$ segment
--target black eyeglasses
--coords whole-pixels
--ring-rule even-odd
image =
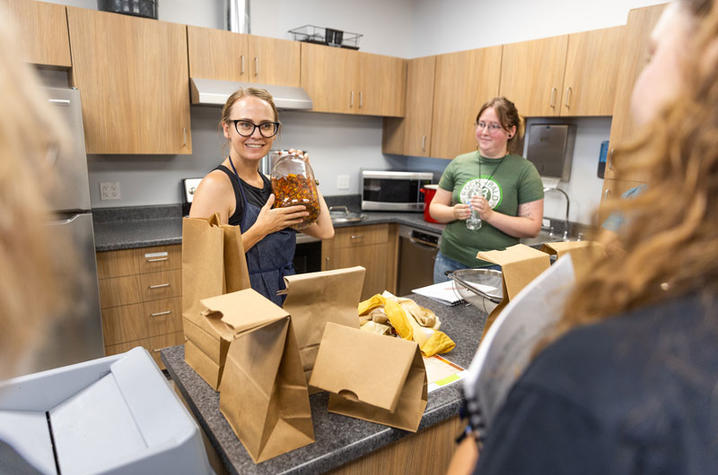
[[[276,135],[279,132],[280,122],[263,122],[259,124],[256,124],[251,121],[245,120],[229,120],[233,123],[238,134],[244,137],[249,137],[254,133],[255,129],[259,129],[260,135],[266,138],[270,138]]]

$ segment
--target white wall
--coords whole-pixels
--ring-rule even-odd
[[[359,2],[328,0],[251,0],[251,33],[265,36],[289,39],[288,29],[307,24],[330,27],[364,34],[359,43],[362,51],[411,58],[625,24],[629,9],[663,2],[663,0],[516,0],[509,2],[492,2],[472,0],[366,0]],[[282,112],[283,134],[277,146],[295,146],[309,150],[323,193],[329,195],[358,193],[359,168],[389,168],[431,170],[438,176],[449,161],[437,159],[383,155],[381,151],[381,118],[300,112]],[[221,142],[215,131],[220,109],[193,106],[191,111],[193,150],[192,156],[89,156],[89,165],[93,207],[165,204],[180,202],[179,182],[181,178],[203,175],[220,161],[223,155]],[[602,181],[595,176],[601,140],[608,140],[611,118],[573,119],[578,128],[571,181],[560,186],[571,195],[571,220],[588,223],[591,210],[599,200]],[[225,0],[160,0],[158,10],[160,20],[217,28],[223,28]],[[119,181],[122,193],[121,201],[99,201],[99,181]],[[561,218],[564,206],[561,195],[546,196],[546,216]],[[48,0],[57,3],[96,9],[96,0]],[[336,189],[337,174],[349,174],[351,187],[347,190]]]
[[[417,57],[528,40],[625,24],[629,9],[666,2],[667,0],[529,0],[494,1],[460,0],[413,0],[415,11],[413,16],[411,49],[407,57]]]

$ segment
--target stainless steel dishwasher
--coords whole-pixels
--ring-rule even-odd
[[[399,229],[399,258],[397,295],[401,296],[409,294],[413,289],[433,284],[433,270],[435,257],[439,249],[440,233],[422,231],[403,225]]]

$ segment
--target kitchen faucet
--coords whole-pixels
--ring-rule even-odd
[[[563,240],[566,240],[568,238],[569,224],[569,214],[570,202],[568,194],[563,190],[557,187],[544,187],[543,191],[546,193],[553,191],[557,191],[564,195],[566,203],[566,207],[564,225]]]

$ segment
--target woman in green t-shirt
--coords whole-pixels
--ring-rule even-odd
[[[447,167],[441,178],[437,192],[430,205],[431,216],[438,221],[447,225],[442,234],[440,249],[434,265],[434,282],[447,281],[446,271],[465,268],[486,267],[491,265],[476,258],[477,252],[506,248],[517,243],[519,238],[536,236],[540,231],[543,214],[543,188],[540,176],[533,164],[519,155],[511,153],[519,146],[523,132],[523,122],[514,104],[504,97],[496,97],[484,104],[477,113],[475,134],[478,147],[477,151],[457,156]],[[473,211],[474,216],[467,222]]]

